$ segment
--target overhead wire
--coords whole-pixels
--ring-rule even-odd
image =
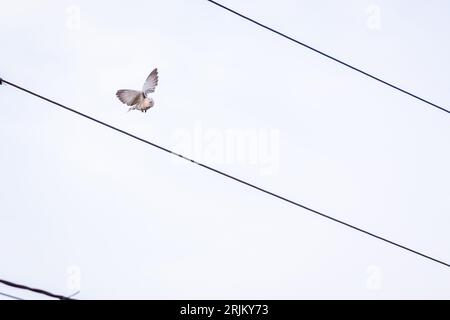
[[[289,40],[310,50],[321,55],[338,63],[359,73],[364,75],[385,85],[392,88],[431,106],[444,112],[450,114],[450,110],[437,104],[430,101],[400,87],[371,74],[344,61],[311,46],[290,36],[251,18],[228,7],[218,2],[211,0],[206,0],[209,2],[231,13],[244,19],[257,25],[282,37]]]
[[[33,288],[28,286],[16,283],[15,283],[11,281],[0,279],[0,283],[1,283],[7,286],[23,290],[25,290],[37,293],[43,295],[61,300],[74,300],[73,298],[64,296],[63,295],[55,294],[45,290],[37,288]]]
[[[25,299],[12,295],[2,292],[0,292],[0,295],[14,300],[25,300]]]
[[[419,256],[427,259],[447,267],[450,267],[448,263],[408,247],[400,244],[356,226],[338,219],[319,211],[304,205],[258,186],[212,167],[194,160],[181,154],[175,152],[143,138],[137,136],[129,132],[102,121],[48,98],[4,79],[0,79],[0,83],[3,82],[15,88],[55,105],[67,111],[69,111],[103,126],[125,135],[129,137],[190,162],[208,170],[257,190],[273,197],[291,204],[327,219],[387,243]]]

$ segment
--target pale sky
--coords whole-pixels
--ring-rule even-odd
[[[91,1],[0,1],[0,77],[34,91],[125,130],[337,218],[449,263],[450,259],[450,115],[381,84],[243,20],[203,0],[154,0],[100,3]],[[0,278],[67,295],[81,289],[79,299],[389,299],[450,298],[450,269],[305,211],[138,142],[8,86],[0,86]],[[368,1],[220,0],[224,4],[444,107],[450,108],[449,1]],[[157,105],[146,113],[131,112],[114,96],[117,89],[139,89],[154,66],[159,68],[159,84],[153,97]],[[29,299],[43,297],[0,286],[0,291]]]

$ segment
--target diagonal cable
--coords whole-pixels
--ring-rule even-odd
[[[216,173],[269,195],[278,199],[284,201],[339,224],[360,232],[377,239],[407,251],[450,268],[450,264],[426,254],[420,252],[363,229],[306,206],[282,196],[246,181],[204,164],[172,151],[166,148],[142,138],[90,116],[50,99],[8,81],[0,78],[0,85],[1,81],[29,94],[83,117],[103,126],[123,134],[134,139],[178,157],[195,164],[203,168]]]
[[[71,298],[67,297],[49,292],[45,290],[34,288],[24,285],[19,284],[9,281],[1,279],[0,278],[0,283],[1,283],[7,286],[12,287],[23,290],[31,291],[39,294],[62,300],[74,300]]]
[[[249,17],[234,10],[225,6],[224,5],[212,0],[206,0],[211,3],[242,18],[255,24],[278,35],[319,54],[340,64],[368,77],[392,88],[412,97],[433,107],[450,114],[450,110],[447,109],[419,96],[397,86],[380,78],[375,76],[352,65],[330,55],[309,45],[270,27]]]

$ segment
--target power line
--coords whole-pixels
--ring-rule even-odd
[[[72,294],[66,297],[71,298],[72,298],[79,294],[80,292],[80,290],[77,291]]]
[[[255,189],[269,195],[306,210],[310,212],[365,234],[422,257],[428,259],[450,268],[450,264],[432,257],[390,240],[338,219],[313,209],[289,199],[248,182],[216,169],[177,153],[159,145],[142,138],[90,116],[71,108],[19,86],[13,83],[0,78],[5,83],[34,96],[51,103],[59,107],[88,119],[106,127],[130,137],[144,143],[181,158],[197,165],[203,168]]]
[[[27,300],[23,298],[22,298],[9,294],[2,292],[0,292],[0,296],[4,296],[15,300]],[[69,299],[72,298],[80,293],[80,291],[77,291],[72,294],[66,297]]]
[[[1,292],[0,291],[0,295],[3,296],[16,300],[25,300],[25,299],[15,296]]]
[[[418,96],[395,85],[364,71],[326,53],[285,34],[259,22],[247,16],[225,6],[224,5],[212,0],[206,0],[211,3],[236,15],[261,27],[272,32],[293,42],[317,53],[340,64],[345,66],[364,75],[388,86],[412,97],[449,114],[450,114],[450,110],[447,109]]]
[[[52,293],[45,290],[34,288],[19,284],[9,281],[0,279],[0,283],[1,283],[8,286],[20,289],[25,290],[31,291],[39,294],[44,295],[58,299],[63,300],[73,300],[72,298]],[[15,298],[17,297],[9,296]]]

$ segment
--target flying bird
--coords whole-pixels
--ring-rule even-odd
[[[150,74],[147,78],[143,86],[142,91],[131,90],[127,89],[122,89],[117,91],[116,95],[121,102],[132,107],[127,111],[135,110],[139,110],[146,113],[147,110],[154,106],[154,100],[148,95],[154,92],[156,87],[158,83],[158,71],[156,67]]]

